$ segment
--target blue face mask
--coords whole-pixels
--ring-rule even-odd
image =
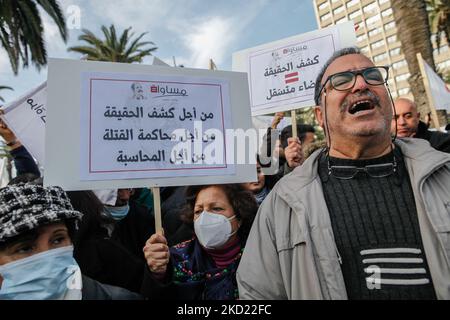
[[[104,209],[108,216],[112,217],[113,219],[118,221],[124,219],[127,215],[129,211],[130,208],[128,204],[127,205],[121,206],[114,206],[116,207],[110,206],[105,206]]]
[[[3,282],[0,289],[0,300],[53,300],[62,299],[67,291],[73,289],[73,279],[79,271],[79,267],[73,256],[73,246],[67,246],[61,248],[50,250],[0,266],[0,274],[3,278]]]

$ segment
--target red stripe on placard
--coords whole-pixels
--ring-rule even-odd
[[[290,77],[298,76],[298,72],[293,72],[295,73],[286,74],[285,77],[286,79]]]
[[[290,79],[287,79],[285,82],[286,84],[294,82],[296,82],[300,79],[298,78],[294,78]]]

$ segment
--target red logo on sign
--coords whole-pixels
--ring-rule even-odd
[[[287,84],[299,81],[298,74],[298,72],[293,72],[295,73],[290,73],[285,75],[285,83]]]
[[[150,90],[151,88],[151,93],[158,93],[158,87],[156,86],[151,86]]]

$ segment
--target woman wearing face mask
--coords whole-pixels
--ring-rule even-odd
[[[187,188],[187,208],[184,216],[186,221],[194,227],[195,235],[193,239],[174,246],[169,249],[165,237],[160,234],[152,235],[144,248],[144,253],[147,261],[148,269],[144,279],[142,293],[152,299],[226,300],[238,299],[238,295],[235,275],[245,243],[253,220],[257,210],[257,205],[253,195],[240,185],[213,185],[211,186],[192,186]]]
[[[21,184],[0,188],[0,255],[0,300],[82,300],[140,299],[139,295],[124,289],[103,284],[82,275],[79,267],[73,256],[72,239],[76,230],[76,226],[81,218],[81,213],[73,208],[65,192],[60,187],[49,187],[45,188],[39,185]]]

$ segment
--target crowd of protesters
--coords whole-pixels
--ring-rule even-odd
[[[265,163],[257,155],[257,181],[238,184],[223,184],[161,188],[162,231],[155,231],[153,197],[149,189],[65,191],[57,186],[43,187],[40,171],[30,154],[4,123],[0,123],[0,134],[8,146],[18,174],[0,193],[0,299],[139,300],[179,299],[186,300],[284,299],[450,299],[450,155],[450,138],[449,134],[427,130],[413,101],[405,99],[392,100],[387,85],[388,69],[376,66],[356,48],[346,48],[335,53],[324,66],[316,81],[316,118],[325,133],[325,141],[317,141],[314,126],[297,124],[297,137],[292,136],[292,126],[277,128],[284,113],[277,113],[267,133],[269,138],[272,130],[281,130],[279,141],[267,141],[267,147],[281,157],[274,175],[263,174]]]

